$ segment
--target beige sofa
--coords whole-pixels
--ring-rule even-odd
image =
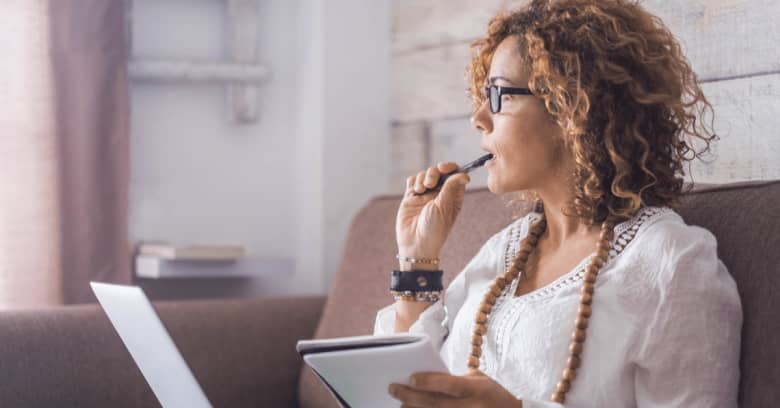
[[[212,403],[217,407],[337,407],[309,370],[304,368],[293,347],[298,339],[370,334],[376,310],[390,302],[388,294],[389,271],[395,266],[394,219],[400,196],[384,196],[373,199],[356,215],[348,235],[342,265],[329,296],[243,300],[160,302],[154,305]],[[0,312],[0,407],[154,407],[159,405],[102,311],[95,304],[43,310]],[[688,223],[704,226],[718,236],[718,253],[737,281],[745,312],[742,341],[740,401],[742,407],[780,407],[780,320],[775,313],[780,309],[780,180],[702,187],[687,195],[681,213]],[[504,199],[481,189],[468,192],[462,213],[442,253],[446,285],[489,236],[510,222],[512,215]]]

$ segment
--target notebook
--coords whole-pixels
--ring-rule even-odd
[[[317,375],[343,407],[350,408],[372,407],[381,408],[399,407],[401,402],[388,395],[388,386],[392,383],[408,384],[409,375],[416,372],[449,372],[438,352],[433,346],[427,335],[421,334],[398,333],[380,336],[360,336],[315,340],[302,340],[298,342],[296,349],[306,363]]]

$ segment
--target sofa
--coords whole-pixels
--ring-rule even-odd
[[[396,265],[394,223],[400,195],[375,197],[355,215],[348,235],[341,265],[327,297],[311,296],[233,300],[203,300],[154,302],[154,306],[214,407],[338,407],[334,400],[295,352],[295,342],[300,339],[371,334],[376,310],[392,302],[388,294],[389,271]],[[0,311],[0,407],[158,407],[157,401],[100,307],[94,304],[31,310]],[[718,238],[718,253],[737,282],[743,304],[744,316],[741,351],[740,407],[771,407],[780,405],[780,320],[775,313],[780,307],[780,180],[699,186],[686,193],[679,211],[687,223],[704,226]],[[523,213],[508,205],[508,199],[483,189],[468,190],[461,214],[441,254],[446,284],[458,273],[486,239]]]

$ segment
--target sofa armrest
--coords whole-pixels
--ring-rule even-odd
[[[324,297],[285,297],[235,301],[163,302],[155,304],[159,314],[208,397],[214,406],[295,406],[297,402],[297,388],[302,362],[295,348],[297,340],[311,338],[315,332],[325,299]]]
[[[155,302],[154,307],[213,406],[247,407],[268,406],[296,406],[298,379],[302,363],[295,349],[296,340],[313,337],[325,298],[320,296],[235,300],[212,300]],[[0,406],[160,406],[103,312],[96,304],[25,311],[0,312],[0,360]]]

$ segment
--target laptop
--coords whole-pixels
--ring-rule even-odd
[[[120,285],[90,282],[92,289],[106,314],[163,408],[185,407],[190,408],[212,407],[188,366],[141,288],[133,286]]]

